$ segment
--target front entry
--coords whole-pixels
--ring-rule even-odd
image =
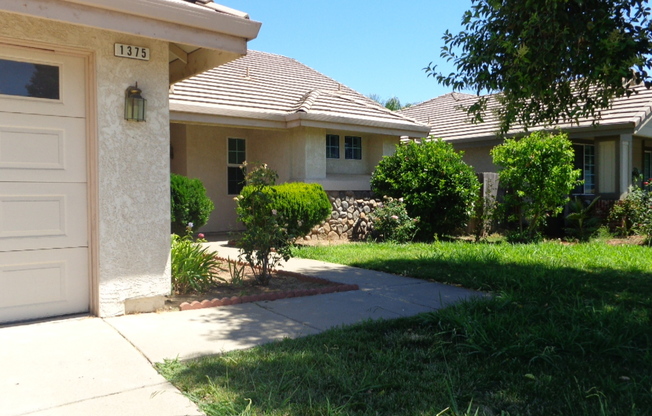
[[[86,312],[90,302],[87,163],[86,91],[85,58],[57,53],[41,49],[17,47],[0,43],[0,323]]]

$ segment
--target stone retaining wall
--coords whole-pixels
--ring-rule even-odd
[[[365,240],[370,232],[372,227],[369,215],[381,203],[380,199],[374,197],[373,193],[369,191],[327,191],[332,206],[332,210],[330,218],[322,224],[313,228],[305,240]]]

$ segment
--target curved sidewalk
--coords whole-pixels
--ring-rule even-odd
[[[68,415],[83,414],[106,415],[122,414],[155,415],[200,415],[194,405],[153,369],[151,364],[168,359],[186,359],[238,349],[243,349],[271,341],[317,333],[332,327],[351,324],[371,319],[391,319],[439,309],[451,303],[481,294],[466,289],[383,273],[311,260],[293,259],[282,265],[283,269],[344,283],[357,284],[361,290],[298,298],[293,298],[179,312],[149,313],[102,319],[85,317],[13,326],[0,327],[0,366],[3,375],[0,379],[0,415]],[[223,257],[237,258],[238,251],[221,243],[206,243]]]

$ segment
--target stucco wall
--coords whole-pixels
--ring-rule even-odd
[[[97,100],[96,108],[89,111],[88,118],[96,117],[96,139],[97,166],[91,166],[97,181],[96,198],[91,200],[98,218],[90,227],[95,238],[98,257],[94,262],[98,283],[94,291],[99,303],[98,313],[103,316],[124,314],[124,300],[132,298],[151,297],[168,293],[170,289],[169,248],[169,167],[168,52],[167,43],[109,32],[4,13],[0,13],[0,36],[77,48],[94,53],[94,77],[97,85],[91,85]],[[125,89],[137,81],[147,101],[147,123],[126,122],[123,118]],[[152,59],[148,62],[114,57],[114,43],[127,43],[150,48]]]
[[[353,134],[341,131],[328,131],[329,134],[340,134],[344,147],[344,135],[354,135],[363,137],[362,160],[345,160],[342,147],[342,158],[337,163],[329,164],[330,160],[325,159],[325,138],[328,130],[320,128],[295,128],[287,130],[269,130],[200,125],[181,125],[173,124],[171,130],[174,158],[171,164],[172,172],[201,179],[207,189],[208,194],[216,207],[209,221],[201,230],[205,232],[228,232],[242,229],[235,213],[234,195],[227,195],[227,148],[228,138],[246,139],[246,158],[248,162],[257,162],[266,163],[279,174],[278,183],[293,181],[301,181],[321,183],[330,190],[369,190],[369,176],[383,155],[392,154],[400,138],[390,136]],[[337,189],[326,185],[338,185]],[[186,159],[177,161],[177,157]]]
[[[205,232],[227,232],[241,229],[235,211],[234,195],[227,195],[227,151],[229,138],[244,139],[246,144],[246,158],[249,163],[259,162],[266,163],[279,174],[279,183],[289,181],[291,176],[291,139],[286,132],[252,129],[230,128],[200,125],[172,125],[172,143],[175,153],[172,165],[172,172],[200,179],[206,188],[209,197],[215,203],[215,208],[208,222],[201,230]],[[185,157],[184,161],[177,161],[177,157]],[[180,167],[185,165],[185,171]]]
[[[490,152],[494,145],[486,145],[488,146],[468,147],[462,147],[454,146],[456,150],[464,152],[463,159],[464,162],[473,167],[476,172],[497,172],[498,168],[493,163]]]

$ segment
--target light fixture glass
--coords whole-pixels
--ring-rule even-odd
[[[142,91],[138,87],[137,81],[135,86],[131,86],[126,89],[125,96],[125,113],[124,118],[127,120],[141,121],[145,121],[145,117],[146,101],[148,101],[141,96]]]

